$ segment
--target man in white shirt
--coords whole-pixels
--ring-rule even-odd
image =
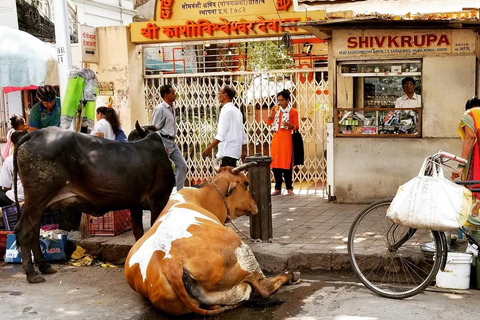
[[[8,206],[15,202],[15,198],[13,186],[13,177],[14,177],[13,173],[14,169],[13,164],[13,155],[9,155],[5,160],[1,169],[0,176],[0,183],[1,187],[0,194],[0,207]],[[23,201],[24,197],[23,186],[20,179],[17,174],[17,193],[19,201]],[[21,131],[20,131],[16,131],[12,134],[11,139],[13,146],[15,146],[20,138],[26,133]]]
[[[415,80],[411,77],[407,77],[402,80],[402,87],[405,94],[402,96],[396,99],[395,108],[401,108],[408,109],[417,108],[421,108],[421,95],[419,95],[414,92],[415,88]]]
[[[221,160],[221,167],[230,166],[235,168],[240,157],[244,161],[246,154],[247,135],[243,123],[243,117],[241,112],[232,102],[236,92],[231,86],[223,86],[218,93],[218,98],[222,106],[220,113],[218,124],[218,130],[217,134],[211,143],[203,152],[203,158],[211,154],[213,148],[218,145],[218,151],[216,158]]]
[[[421,95],[419,95],[414,92],[415,88],[415,80],[411,77],[407,77],[402,80],[402,87],[405,94],[402,96],[396,99],[395,104],[395,108],[410,109],[417,108],[421,108]],[[401,111],[400,114],[409,116],[411,120],[411,124],[416,125],[418,120],[417,111],[411,110],[407,110],[405,111]]]

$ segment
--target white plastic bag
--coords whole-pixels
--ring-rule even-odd
[[[432,162],[432,176],[425,176],[425,171],[429,157],[424,162],[417,177],[400,186],[387,212],[387,217],[397,224],[415,228],[423,228],[432,230],[445,231],[459,228],[464,225],[472,209],[474,203],[471,191],[462,186],[458,185],[444,177],[442,166]]]

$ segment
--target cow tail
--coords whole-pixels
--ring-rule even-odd
[[[173,290],[179,299],[193,312],[203,315],[215,315],[228,310],[238,307],[238,305],[228,306],[224,306],[220,307],[210,310],[201,308],[197,302],[193,300],[187,291],[186,286],[183,279],[187,280],[187,286],[189,282],[194,281],[191,277],[187,270],[183,270],[183,265],[179,262],[175,264],[172,260],[168,265],[165,271],[165,274]]]
[[[13,184],[15,201],[16,205],[17,213],[17,222],[20,217],[21,213],[20,207],[18,199],[17,176],[18,171],[17,158],[18,148],[24,143],[30,139],[30,135],[26,135],[22,137],[21,137],[17,144],[15,145],[13,157],[14,173],[13,171],[14,179]]]

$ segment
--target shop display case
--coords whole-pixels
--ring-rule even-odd
[[[395,106],[396,99],[404,95],[402,80],[407,77],[415,79],[415,92],[421,100],[421,60],[408,60],[403,61],[356,61],[342,62],[338,64],[337,91],[337,104],[335,121],[337,136],[386,136],[421,137],[421,101],[418,103],[418,107],[409,109],[401,108]]]

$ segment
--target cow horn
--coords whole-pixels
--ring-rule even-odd
[[[145,131],[139,124],[138,119],[135,124],[135,127],[137,131],[138,131],[140,136],[143,137],[145,136]]]
[[[249,163],[245,163],[239,166],[234,168],[232,171],[232,173],[237,174],[242,171],[248,169],[249,167],[258,164],[255,162],[247,162]]]

